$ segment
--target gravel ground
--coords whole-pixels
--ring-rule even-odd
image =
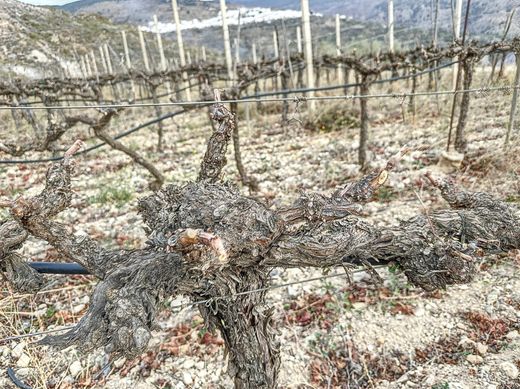
[[[275,306],[275,322],[281,343],[282,367],[279,379],[282,388],[348,387],[345,382],[347,375],[359,383],[349,387],[392,388],[520,388],[520,253],[511,251],[507,256],[482,258],[481,271],[471,284],[451,287],[436,294],[425,293],[408,285],[402,275],[382,269],[383,285],[375,285],[365,272],[356,274],[354,286],[349,287],[344,276],[277,289],[268,293],[268,304]],[[0,345],[0,388],[14,388],[3,372],[12,366],[21,378],[37,388],[227,388],[233,385],[226,373],[226,356],[219,335],[206,333],[196,308],[173,309],[185,299],[166,300],[149,353],[134,360],[110,360],[101,350],[89,355],[80,355],[74,348],[58,351],[34,344],[32,338]],[[289,203],[302,189],[326,192],[360,175],[356,164],[357,130],[311,131],[300,126],[298,108],[291,105],[290,115],[294,119],[287,128],[281,128],[278,115],[256,115],[251,129],[242,128],[242,150],[245,167],[260,181],[262,198],[274,207]],[[420,114],[414,121],[409,114],[403,122],[397,100],[376,101],[370,104],[373,135],[373,167],[380,166],[405,145],[412,149],[373,203],[365,207],[366,219],[381,225],[393,224],[431,208],[443,206],[443,201],[420,179],[426,170],[441,171],[437,165],[446,141],[446,112],[438,116],[434,105],[418,101]],[[62,221],[72,226],[75,233],[89,233],[108,246],[135,247],[143,244],[145,237],[135,206],[137,199],[147,193],[148,174],[122,154],[103,149],[78,159],[73,206],[59,216]],[[520,199],[519,143],[506,153],[501,150],[510,97],[499,94],[474,99],[468,125],[469,151],[455,178],[468,189],[488,191],[501,198]],[[3,285],[0,303],[0,337],[53,328],[76,322],[86,310],[94,280],[84,276],[48,277],[47,292],[31,296],[13,294]],[[210,132],[206,116],[191,113],[166,127],[165,149],[160,155],[155,152],[155,135],[150,129],[125,138],[125,143],[136,148],[165,172],[167,181],[182,184],[194,179]],[[42,188],[46,166],[0,166],[0,196],[11,197],[21,192],[36,193]],[[310,269],[277,270],[273,271],[273,285],[321,275],[321,271]],[[23,248],[23,254],[34,259],[59,260],[59,255],[49,246],[31,239]],[[230,149],[226,177],[235,182],[238,178]],[[344,112],[350,101],[330,109]],[[137,112],[133,118],[125,117],[127,124],[140,118]],[[447,111],[446,101],[440,100],[441,106]]]

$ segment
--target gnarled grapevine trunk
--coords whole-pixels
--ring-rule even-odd
[[[264,288],[268,285],[267,268],[260,268],[238,269],[225,272],[212,282],[212,288],[200,296],[205,299],[215,297],[214,302],[199,308],[206,322],[210,329],[217,328],[220,332],[225,342],[229,355],[229,367],[228,373],[234,380],[235,388],[242,389],[254,389],[275,388],[280,365],[279,345],[275,338],[274,331],[271,326],[272,309],[265,307],[265,291],[250,293],[249,292]],[[217,297],[239,293],[245,293],[229,299],[221,299]]]

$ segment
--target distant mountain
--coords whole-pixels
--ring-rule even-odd
[[[78,59],[93,50],[97,60],[99,70],[104,71],[100,60],[99,47],[105,43],[109,43],[113,65],[117,71],[122,71],[123,46],[121,34],[122,29],[127,30],[127,37],[132,57],[136,66],[141,66],[140,60],[141,56],[137,32],[134,26],[116,25],[109,20],[99,15],[72,15],[67,12],[49,7],[38,7],[12,0],[0,0],[0,76],[36,78],[52,76],[60,77],[71,73],[77,76],[81,75]],[[173,57],[173,45],[165,36],[165,46],[168,57]],[[152,40],[149,44],[152,54],[157,53]],[[156,57],[151,60],[157,62]]]
[[[170,0],[149,0],[145,1],[131,0],[81,0],[61,7],[65,10],[75,13],[99,13],[117,23],[122,22],[138,24],[147,23],[155,13],[167,20],[171,20]],[[520,7],[520,0],[472,0],[469,21],[469,32],[471,37],[483,39],[494,39],[501,35],[508,13],[515,7]],[[351,17],[356,20],[380,23],[386,23],[387,7],[387,0],[310,0],[310,5],[313,12],[331,16],[337,13]],[[395,0],[394,5],[396,29],[410,27],[426,29],[431,29],[432,21],[432,10],[435,0]],[[214,16],[219,7],[218,1],[204,0],[180,0],[181,18],[194,19],[204,19],[209,15]],[[228,0],[228,6],[232,8],[237,6],[300,10],[300,0]],[[440,0],[439,24],[446,30],[451,30],[451,0]],[[510,33],[512,37],[520,34],[520,8],[513,22]]]

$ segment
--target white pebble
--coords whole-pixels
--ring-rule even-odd
[[[488,346],[479,342],[477,343],[476,344],[476,348],[477,352],[481,355],[485,355],[486,354],[488,350]]]
[[[518,369],[513,363],[509,362],[504,362],[500,364],[500,366],[501,370],[511,379],[513,380],[519,377],[519,371]]]
[[[466,359],[469,363],[474,364],[480,364],[483,362],[483,358],[481,356],[472,354],[468,354],[470,355],[467,355]]]
[[[75,378],[82,372],[83,368],[80,361],[76,360],[78,361],[74,361],[69,367],[69,371],[74,378]]]
[[[193,383],[193,379],[190,373],[185,371],[182,375],[182,381],[187,385],[192,385]]]
[[[21,342],[18,344],[13,348],[11,353],[14,358],[20,358],[22,355],[26,344],[25,342]]]
[[[190,369],[194,367],[195,366],[195,362],[191,359],[187,359],[183,364],[184,365],[182,365],[184,369]]]
[[[30,365],[31,361],[31,360],[30,356],[24,353],[20,356],[20,357],[17,362],[17,367],[27,367]]]

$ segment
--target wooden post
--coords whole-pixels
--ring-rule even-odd
[[[278,60],[279,60],[279,52],[278,41],[277,32],[275,29],[273,32],[273,44],[274,58]]]
[[[504,52],[503,54],[502,52],[502,61],[500,62],[500,66],[497,77],[497,82],[500,78],[504,77],[504,67],[506,59],[508,53]],[[513,20],[513,16],[515,15],[516,8],[511,9],[510,17],[507,21],[504,33],[502,40],[503,42],[506,38],[508,30],[509,32],[509,27],[511,27],[511,21]],[[498,55],[497,58],[498,60]]]
[[[310,17],[309,0],[301,0],[302,15],[303,33],[305,49],[305,57],[307,72],[307,88],[314,88],[314,74],[313,61],[312,38],[310,24]],[[308,105],[309,109],[309,112],[314,112],[316,104],[314,100],[310,100]],[[312,91],[306,95],[312,99],[314,96],[314,92]]]
[[[340,15],[336,13],[336,54],[338,57],[341,56],[342,52],[341,47],[341,38],[340,19]],[[343,84],[344,82],[344,73],[342,64],[338,64],[337,67],[337,83],[339,84]]]
[[[97,80],[99,83],[99,70],[97,64],[96,58],[95,55],[94,50],[91,50],[90,53],[91,60],[93,65],[93,70],[95,74]]]
[[[460,39],[461,29],[462,6],[462,1],[464,0],[455,0],[455,8],[453,18],[454,16],[453,25],[453,31],[454,41]]]
[[[124,31],[125,30],[121,31],[123,42],[124,51],[125,55],[125,61],[127,69],[130,70],[132,69],[132,64],[130,58],[128,44],[126,36],[126,32]]]
[[[297,47],[298,53],[303,53],[302,39],[301,28],[300,26],[297,26],[296,30],[297,40]]]
[[[433,30],[432,45],[435,49],[437,47],[438,33],[438,24],[439,8],[439,4],[440,0],[435,0],[435,9],[433,15]]]
[[[453,32],[454,42],[459,41],[461,32],[461,27],[462,5],[462,0],[454,0],[456,1],[455,5],[453,25]],[[452,81],[452,87],[454,90],[456,89],[457,77],[459,67],[458,63],[453,66]]]
[[[277,29],[276,28],[273,32],[273,38],[274,54],[275,58],[278,62],[278,68],[280,65],[280,56],[279,52],[278,35]],[[279,71],[277,73],[275,90],[279,90],[281,86],[281,80],[280,76]]]
[[[226,0],[220,0],[221,15],[222,19],[222,23],[224,42],[224,46],[226,65],[228,73],[228,76],[232,83],[234,79],[233,72],[233,67],[231,51],[229,32],[227,20],[226,5]]]
[[[85,57],[85,61],[87,70],[87,73],[88,77],[92,77],[93,76],[93,72],[91,67],[90,64],[90,60],[88,54],[83,57]]]
[[[103,46],[99,46],[99,48],[98,48],[100,53],[101,61],[105,75],[109,73],[108,68],[107,62],[106,60],[104,51]]]
[[[205,46],[202,46],[201,50],[202,52],[202,61],[206,62],[207,60],[207,58]]]
[[[114,74],[112,64],[111,58],[107,43],[106,42],[103,46],[103,48],[107,65],[109,75],[110,74]]]
[[[176,26],[176,32],[179,54],[180,62],[180,66],[184,68],[186,65],[186,57],[184,49],[180,20],[178,8],[177,0],[172,0],[172,5],[174,21]],[[182,74],[183,83],[185,87],[189,86],[189,82],[187,72],[184,71]],[[190,101],[191,99],[191,92],[189,88],[187,88],[185,94],[187,100]],[[191,65],[191,58],[189,62]]]
[[[394,5],[393,0],[388,0],[388,36],[389,52],[393,53],[394,51]]]
[[[258,63],[257,56],[256,44],[254,42],[252,45],[252,59],[254,64],[256,65]]]
[[[433,21],[432,43],[432,47],[435,48],[437,47],[438,33],[438,26],[439,4],[440,0],[435,0],[435,8],[432,14]],[[439,76],[439,71],[435,71],[429,74],[430,79],[435,86],[435,91],[438,92]],[[440,114],[440,109],[439,96],[437,95],[434,97],[436,98],[437,110]],[[435,60],[433,63],[433,67],[437,67],[439,61]]]
[[[296,30],[297,44],[297,48],[298,54],[302,54],[303,52],[302,38],[301,27],[297,26]],[[296,77],[295,84],[299,88],[303,88],[303,71],[301,66],[299,66],[298,69]]]
[[[285,58],[286,58],[289,69],[289,74],[291,82],[291,86],[294,90],[296,83],[294,77],[294,73],[292,63],[289,45],[289,41],[287,35],[287,31],[285,23],[285,21],[282,17],[283,38],[285,50]],[[285,65],[285,60],[283,62]]]
[[[84,56],[80,56],[80,68],[83,78],[87,79],[88,78],[87,69]]]
[[[127,70],[129,73],[132,69],[132,63],[130,57],[127,39],[126,34],[125,30],[121,31],[122,35],[124,49],[125,57],[125,61]],[[135,84],[133,79],[131,79],[130,83],[133,97],[134,101],[136,98],[136,91]]]
[[[156,35],[157,42],[160,55],[161,67],[161,71],[166,71],[167,69],[167,64],[164,52],[161,34],[160,34],[157,15],[153,15],[153,18]]]
[[[368,166],[369,158],[368,145],[370,141],[369,114],[368,116],[368,98],[362,97],[360,100],[360,117],[361,121],[360,126],[360,143],[358,151],[358,162],[362,170],[365,170]],[[367,75],[362,75],[362,78],[360,88],[360,94],[364,96],[369,95],[369,86],[370,84]]]
[[[143,32],[140,27],[139,29],[138,27],[139,38],[141,47],[141,50],[146,72],[150,73],[150,68],[147,50]]]
[[[256,45],[254,42],[252,45],[252,56],[253,64],[254,64],[256,68],[257,63],[258,65],[257,49]],[[257,95],[260,91],[259,82],[257,78],[255,81],[254,88],[255,95],[256,93]],[[256,109],[257,111],[261,108],[261,104],[260,101],[257,101],[256,105]]]
[[[504,146],[506,148],[509,142],[513,126],[514,126],[516,109],[517,107],[517,101],[520,85],[520,52],[515,52],[516,64],[516,71],[515,76],[514,87],[512,95],[511,106],[509,119]]]

